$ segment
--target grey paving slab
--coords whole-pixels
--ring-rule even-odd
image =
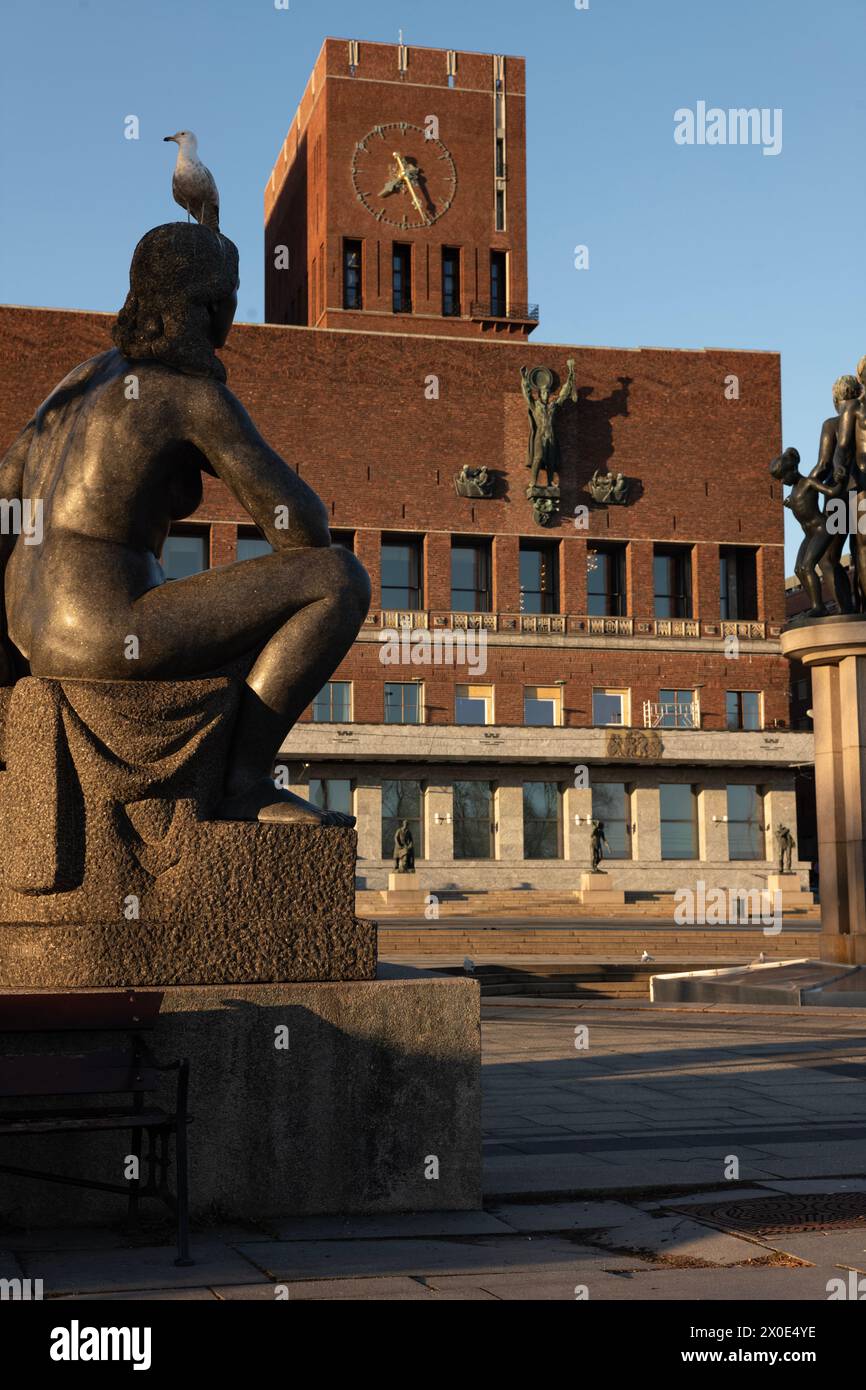
[[[600,1228],[608,1228],[633,1221],[636,1215],[635,1208],[615,1201],[601,1202],[574,1202],[535,1204],[507,1204],[495,1207],[495,1213],[500,1220],[514,1230],[526,1232],[561,1231]]]
[[[131,1291],[113,1291],[84,1294],[64,1294],[50,1301],[54,1302],[69,1301],[81,1302],[122,1301],[139,1302],[162,1301],[214,1301],[216,1296],[210,1288],[176,1288],[150,1289]]]
[[[423,1237],[469,1236],[512,1234],[512,1228],[494,1215],[484,1211],[456,1211],[374,1216],[296,1218],[280,1222],[275,1226],[274,1235],[280,1241],[358,1240]],[[252,1239],[248,1234],[244,1244],[250,1244]]]
[[[618,1224],[600,1235],[599,1240],[609,1248],[699,1261],[703,1263],[724,1266],[736,1265],[768,1257],[770,1252],[757,1244],[739,1237],[723,1233],[684,1217],[676,1216],[661,1217],[645,1213],[637,1215],[631,1222]]]
[[[348,1278],[366,1275],[428,1275],[434,1273],[461,1273],[531,1267],[575,1257],[575,1248],[568,1241],[552,1238],[482,1238],[477,1239],[360,1241],[344,1242],[275,1242],[269,1246],[241,1247],[266,1268],[269,1275],[279,1282],[317,1278]]]
[[[43,1278],[45,1297],[68,1293],[115,1292],[153,1289],[193,1287],[262,1281],[263,1273],[235,1250],[221,1243],[195,1240],[191,1243],[194,1265],[183,1269],[174,1265],[174,1247],[164,1246],[133,1250],[125,1249],[95,1251],[33,1252],[22,1255],[21,1262],[28,1276]]]
[[[849,1177],[839,1178],[797,1179],[778,1179],[767,1182],[766,1187],[778,1192],[786,1192],[806,1195],[843,1192],[866,1192],[866,1178]]]
[[[296,1281],[281,1284],[227,1286],[214,1289],[215,1296],[224,1301],[282,1301],[287,1293],[289,1302],[325,1300],[330,1301],[441,1301],[443,1296],[436,1290],[413,1278],[397,1276]],[[462,1300],[492,1301],[494,1296],[470,1284],[466,1290],[456,1290],[448,1296]],[[281,1291],[281,1300],[277,1299],[276,1289]]]
[[[741,1201],[757,1198],[766,1198],[774,1189],[774,1182],[769,1180],[760,1186],[746,1187],[739,1187],[732,1185],[712,1191],[699,1192],[635,1202],[634,1207],[641,1210],[659,1210],[664,1208],[694,1205],[705,1205],[727,1201]]]
[[[838,1266],[855,1269],[866,1274],[866,1231],[850,1231],[828,1230],[786,1234],[776,1234],[762,1237],[763,1241],[774,1248],[801,1259],[808,1260],[817,1266],[834,1268]]]

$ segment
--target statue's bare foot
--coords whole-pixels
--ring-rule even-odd
[[[273,782],[265,778],[255,783],[245,791],[225,797],[218,808],[218,819],[236,821],[256,821],[270,823],[303,823],[331,827],[354,827],[355,817],[335,811],[325,811],[285,789],[275,787]]]

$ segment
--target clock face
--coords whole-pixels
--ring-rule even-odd
[[[439,138],[428,138],[423,128],[406,122],[391,122],[376,126],[356,144],[352,159],[352,179],[357,198],[375,219],[403,229],[419,228],[432,225],[449,210],[456,192],[457,172],[453,156]]]

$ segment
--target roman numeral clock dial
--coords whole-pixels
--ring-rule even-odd
[[[453,157],[441,139],[428,137],[423,127],[403,122],[390,122],[375,127],[356,144],[352,159],[352,181],[357,198],[375,219],[405,230],[431,226],[448,211],[453,202],[457,186],[457,171]]]

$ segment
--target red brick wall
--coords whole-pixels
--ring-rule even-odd
[[[718,545],[740,543],[759,547],[759,618],[772,624],[784,621],[783,519],[779,486],[768,483],[767,463],[779,450],[779,361],[772,353],[632,351],[347,333],[287,327],[236,326],[224,355],[230,382],[263,434],[323,497],[334,526],[356,530],[356,551],[372,575],[374,612],[379,602],[379,532],[414,531],[426,536],[428,603],[450,607],[450,534],[494,537],[494,605],[499,612],[519,612],[518,537],[561,541],[561,589],[569,612],[583,612],[586,537],[628,540],[629,612],[649,623],[653,617],[652,542],[674,540],[695,545],[697,616],[706,622],[718,621]],[[724,689],[764,689],[767,722],[787,717],[787,665],[781,657],[691,653],[671,639],[663,651],[568,649],[551,641],[534,647],[489,648],[489,681],[497,684],[497,711],[522,711],[521,685],[566,680],[567,723],[587,722],[593,683],[631,687],[636,722],[643,699],[657,699],[659,688],[707,685],[702,698],[706,727],[723,727]],[[110,345],[110,315],[0,307],[0,449],[9,445],[39,403],[72,366]],[[575,357],[580,402],[561,409],[562,515],[548,530],[535,524],[525,494],[526,414],[519,387],[519,366],[528,360],[564,371],[567,356]],[[633,505],[590,510],[588,531],[574,528],[573,513],[594,468],[608,465],[641,482]],[[204,502],[192,519],[212,526],[212,563],[232,560],[234,526],[250,520],[220,482],[206,477]],[[357,645],[340,673],[356,680],[356,718],[379,720],[383,674],[376,646]],[[486,463],[501,474],[495,499],[470,501],[455,495],[453,476],[463,463]],[[455,672],[430,671],[426,699],[433,723],[450,721]],[[741,400],[724,399],[724,377],[731,371],[740,376]],[[440,378],[440,400],[425,400],[424,382],[430,372]],[[631,378],[627,402],[618,385],[622,375]]]

